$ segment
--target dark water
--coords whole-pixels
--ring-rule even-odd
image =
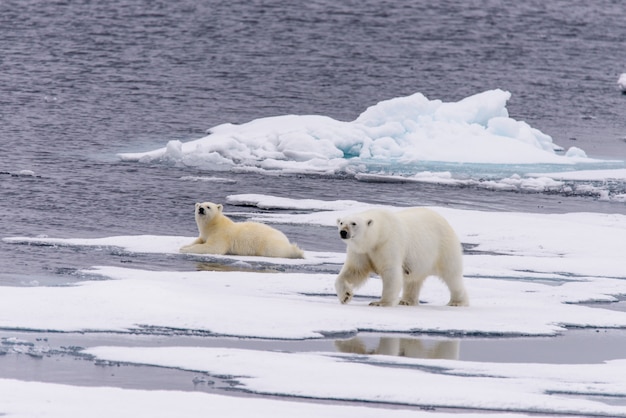
[[[512,91],[509,114],[552,136],[558,145],[583,147],[590,156],[626,159],[626,96],[619,93],[616,83],[619,74],[626,71],[624,5],[618,0],[501,2],[497,1],[342,1],[314,0],[303,3],[275,1],[62,1],[24,0],[0,2],[0,236],[98,237],[125,234],[196,235],[191,210],[197,200],[224,201],[229,194],[258,193],[296,198],[351,199],[405,206],[427,204],[477,209],[549,212],[586,211],[626,213],[626,205],[588,197],[545,194],[524,194],[408,183],[363,183],[352,178],[303,176],[266,177],[253,174],[217,173],[231,183],[181,181],[184,176],[213,175],[188,168],[119,162],[115,153],[154,149],[173,139],[186,140],[201,137],[207,128],[226,122],[242,123],[261,117],[289,114],[319,114],[349,121],[380,100],[422,92],[429,98],[453,101],[494,87]],[[0,243],[0,285],[60,284],[75,280],[76,270],[98,264],[126,263],[123,256],[68,249],[55,250]],[[331,230],[291,227],[290,235],[307,250],[329,250]],[[134,261],[143,267],[189,269],[196,267],[182,258],[170,262],[148,257]],[[35,176],[18,174],[30,169]]]

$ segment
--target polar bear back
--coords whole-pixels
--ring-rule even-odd
[[[460,264],[462,259],[462,247],[456,234],[446,219],[434,211],[426,208],[413,208],[399,211],[397,215],[406,231],[407,239],[407,253],[405,257],[410,265],[415,268],[431,266],[428,270],[435,270],[437,274],[442,274],[441,269],[445,267]]]
[[[402,253],[403,264],[411,273],[419,276],[442,273],[442,268],[453,268],[457,270],[462,270],[462,247],[453,229],[443,217],[434,211],[426,208],[411,208],[394,212],[377,209],[370,210],[363,213],[364,218],[373,220],[371,227],[366,231],[367,236],[366,240],[372,248],[368,252],[374,263],[380,266],[384,265],[386,260],[392,260],[394,254]]]
[[[291,244],[288,239],[282,232],[263,224],[255,222],[243,222],[239,223],[233,223],[223,230],[223,241],[231,243],[226,254],[276,256],[289,257],[293,253]]]

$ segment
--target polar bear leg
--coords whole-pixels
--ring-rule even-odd
[[[443,272],[441,278],[447,286],[450,292],[450,299],[447,306],[469,306],[469,298],[463,282],[463,276],[461,271],[449,271],[447,272]]]
[[[211,254],[222,255],[226,254],[228,249],[224,243],[216,242],[210,242],[208,241],[203,243],[189,245],[181,248],[179,252],[186,253],[207,254]]]
[[[462,277],[457,278],[451,281],[452,282],[446,281],[446,283],[450,291],[450,299],[447,306],[469,306],[469,299],[466,291],[462,281]]]
[[[450,292],[450,299],[447,306],[469,306],[469,300],[467,292],[464,285],[463,280],[462,272],[453,270],[451,271],[446,271],[442,272],[441,278],[447,286]]]
[[[370,272],[372,271],[368,260],[366,256],[349,252],[346,257],[346,260],[335,282],[335,286],[338,298],[342,304],[348,303],[352,299],[355,289],[362,285],[369,277]]]
[[[192,252],[188,250],[197,244],[205,243],[204,242],[204,240],[200,237],[198,237],[190,244],[184,246],[180,248],[179,252]]]
[[[421,288],[426,278],[427,277],[423,277],[418,279],[407,277],[405,277],[403,285],[403,290],[402,297],[399,303],[400,305],[413,306],[419,304],[419,296]]]
[[[397,265],[390,266],[380,273],[383,284],[382,294],[381,299],[370,303],[370,306],[392,306],[396,304],[402,285],[403,280],[401,263],[394,263]]]
[[[348,281],[340,277],[339,276],[336,281],[335,284],[336,293],[341,303],[344,304],[350,302],[354,294],[354,287]]]
[[[179,251],[182,253],[205,253],[206,251],[204,248],[204,244],[192,244],[181,247]]]
[[[447,306],[469,306],[469,297],[464,285],[463,272],[462,250],[460,244],[456,248],[444,254],[440,259],[438,265],[438,275],[447,286],[450,292],[450,299]]]

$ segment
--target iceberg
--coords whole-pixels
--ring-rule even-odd
[[[582,150],[576,149],[562,155],[556,153],[563,150],[554,143],[551,137],[526,123],[510,118],[506,105],[512,95],[507,91],[496,89],[476,94],[456,102],[445,103],[440,100],[430,100],[420,93],[383,101],[368,108],[352,122],[339,121],[326,116],[314,115],[286,115],[262,118],[239,125],[227,123],[209,129],[207,136],[186,142],[177,140],[169,141],[165,147],[146,152],[117,154],[122,161],[153,162],[164,162],[210,170],[240,170],[244,171],[327,174],[369,172],[382,166],[401,167],[414,174],[419,163],[428,162],[490,164],[571,164],[591,161]]]

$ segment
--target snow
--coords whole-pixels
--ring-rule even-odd
[[[467,163],[529,164],[533,163],[570,164],[596,161],[587,158],[583,150],[573,148],[565,155],[557,155],[554,151],[562,149],[554,144],[551,137],[526,123],[510,118],[505,105],[512,95],[508,92],[497,89],[477,94],[455,102],[445,103],[439,100],[430,100],[420,93],[383,101],[367,109],[354,121],[346,122],[319,115],[289,115],[261,118],[239,125],[227,123],[211,128],[208,136],[184,143],[177,140],[168,142],[165,147],[148,152],[119,154],[123,161],[162,161],[215,170],[248,170],[265,172],[306,173],[370,172],[372,166],[383,165],[411,166],[424,161]]]
[[[328,405],[279,400],[236,397],[190,392],[133,390],[104,387],[94,388],[4,379],[0,379],[0,393],[11,396],[0,396],[0,415],[12,418],[54,417],[127,418],[147,417],[156,418],[187,417],[280,417],[297,416],[302,418],[333,417],[349,418],[354,417],[379,417],[381,409],[356,406]],[[426,412],[405,410],[387,409],[384,415],[393,418],[405,418],[431,416]],[[459,414],[437,414],[443,418],[457,418]],[[514,417],[523,415],[497,414],[493,417]],[[481,416],[475,413],[467,416]]]
[[[449,295],[445,286],[433,278],[425,283],[419,307],[370,308],[368,301],[380,295],[381,281],[375,277],[359,290],[351,304],[340,305],[334,291],[335,274],[310,268],[321,263],[338,271],[345,258],[344,253],[306,251],[303,260],[178,254],[179,247],[195,238],[179,236],[117,236],[98,238],[4,237],[4,245],[38,245],[54,253],[56,246],[76,246],[88,249],[116,248],[132,254],[149,253],[192,261],[210,260],[237,266],[264,263],[278,267],[271,273],[232,269],[228,271],[153,271],[115,266],[94,266],[80,272],[81,282],[65,286],[0,287],[0,329],[82,333],[107,332],[115,333],[189,331],[202,335],[293,340],[335,337],[338,348],[351,342],[338,340],[356,336],[362,331],[384,333],[385,355],[314,352],[306,353],[167,345],[156,347],[100,346],[82,351],[103,361],[143,364],[230,376],[246,392],[308,399],[305,404],[277,398],[263,399],[170,391],[146,391],[110,388],[90,388],[0,379],[0,392],[12,394],[0,398],[0,413],[9,416],[171,416],[175,404],[177,417],[205,412],[213,415],[249,416],[252,411],[270,415],[374,416],[379,408],[313,404],[314,400],[354,401],[416,407],[431,406],[502,412],[626,416],[626,406],[604,402],[605,398],[623,400],[626,395],[626,358],[595,364],[510,364],[458,361],[458,343],[440,347],[446,359],[396,357],[393,353],[416,354],[426,352],[419,339],[404,340],[397,335],[430,334],[446,337],[556,336],[574,328],[626,328],[626,312],[606,309],[586,302],[615,303],[626,293],[626,280],[623,255],[626,215],[590,213],[544,214],[486,212],[434,207],[451,222],[468,250],[464,256],[466,281],[471,306],[462,308],[445,306]],[[250,219],[271,223],[286,223],[326,228],[329,240],[338,239],[335,226],[336,218],[371,206],[353,201],[298,200],[262,195],[229,195],[229,203],[282,211],[245,212]],[[429,411],[386,409],[385,416],[432,416]],[[292,266],[287,273],[280,266]]]

